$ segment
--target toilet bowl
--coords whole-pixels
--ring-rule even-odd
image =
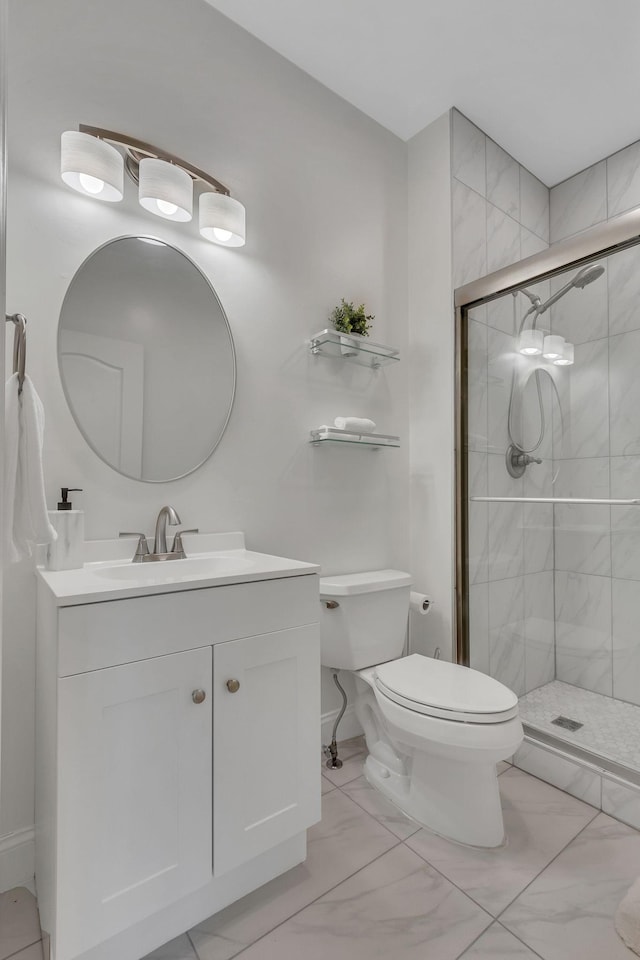
[[[322,663],[335,669],[352,670],[357,687],[356,714],[364,730],[368,753],[364,770],[367,780],[412,819],[444,837],[474,846],[495,847],[505,840],[496,764],[513,754],[524,738],[515,694],[496,680],[470,668],[414,654],[402,658],[409,602],[410,576],[399,571],[388,570],[320,579]]]
[[[468,668],[416,655],[357,672],[358,694],[356,713],[365,733],[369,755],[365,764],[365,777],[409,816],[440,835],[475,846],[492,847],[500,845],[505,838],[496,767],[498,762],[511,757],[522,741],[523,735],[515,694],[491,678]],[[424,679],[425,693],[416,692]],[[465,698],[454,692],[464,687]]]

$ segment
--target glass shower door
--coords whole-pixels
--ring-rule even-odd
[[[465,527],[469,664],[503,682],[518,694],[523,722],[542,737],[558,739],[590,754],[640,771],[640,376],[640,247],[634,246],[579,268],[574,267],[536,285],[526,285],[466,310]]]

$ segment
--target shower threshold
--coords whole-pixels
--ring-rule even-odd
[[[586,690],[555,679],[519,698],[520,716],[527,734],[532,738],[555,748],[569,752],[576,757],[628,781],[640,785],[640,706]],[[570,728],[578,724],[577,730]]]

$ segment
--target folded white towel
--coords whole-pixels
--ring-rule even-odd
[[[367,418],[347,417],[336,417],[334,421],[336,428],[355,433],[370,433],[375,430],[376,426],[375,422]]]
[[[640,878],[632,886],[618,907],[615,917],[615,926],[618,933],[629,948],[636,954],[640,954]]]
[[[29,377],[24,378],[22,394],[18,397],[18,377],[15,373],[7,382],[5,392],[5,499],[4,521],[5,539],[9,558],[13,563],[31,554],[31,545],[38,543],[46,544],[56,540],[58,535],[49,521],[45,497],[42,456],[44,433],[44,407]]]

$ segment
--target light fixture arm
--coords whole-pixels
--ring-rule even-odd
[[[101,128],[79,124],[78,129],[82,133],[117,144],[125,148],[125,167],[132,180],[137,184],[139,180],[138,169],[140,161],[147,157],[156,158],[181,167],[193,180],[201,182],[212,188],[217,193],[230,197],[230,192],[227,187],[215,178],[178,157],[159,149],[153,145],[129,136]]]

